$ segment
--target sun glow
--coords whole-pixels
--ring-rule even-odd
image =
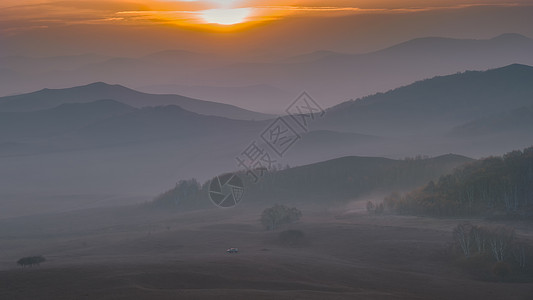
[[[235,8],[233,9],[213,9],[202,11],[200,15],[203,20],[208,23],[223,25],[232,25],[246,22],[248,17],[251,15],[252,9],[250,8]]]

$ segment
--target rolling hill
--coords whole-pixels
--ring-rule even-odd
[[[322,51],[275,62],[259,63],[238,63],[212,70],[203,77],[205,83],[217,80],[219,85],[239,85],[267,84],[296,94],[303,89],[315,96],[323,106],[332,106],[346,99],[354,99],[406,85],[417,80],[472,70],[486,70],[516,63],[533,65],[533,39],[517,34],[505,34],[489,39],[480,40],[470,39],[456,39],[436,37],[417,38],[373,52],[360,54],[350,54]],[[275,103],[282,109],[287,100]]]
[[[170,50],[137,57],[108,57],[89,55],[74,57],[36,58],[16,57],[0,58],[0,95],[8,95],[41,89],[80,85],[89,82],[103,81],[116,83],[151,93],[174,93],[198,99],[203,99],[235,105],[253,110],[282,112],[294,97],[304,90],[316,97],[324,107],[336,105],[348,99],[354,99],[406,85],[417,80],[471,70],[485,70],[515,63],[533,65],[533,42],[531,38],[516,34],[505,34],[489,39],[457,39],[437,37],[421,37],[369,53],[339,53],[332,51],[317,51],[293,57],[274,57],[269,60],[245,58],[224,59],[212,54],[203,54],[177,50]],[[114,99],[129,104],[122,99]],[[166,102],[162,104],[181,104]],[[182,105],[185,109],[194,110]]]
[[[378,157],[365,157],[351,156],[338,158],[326,161],[287,169],[276,172],[267,177],[257,185],[251,185],[251,191],[246,190],[248,194],[259,193],[254,197],[260,197],[276,199],[299,199],[303,201],[307,199],[320,199],[324,201],[332,201],[346,199],[353,199],[367,194],[384,192],[395,188],[402,189],[418,186],[449,172],[472,159],[458,155],[448,154],[432,158],[422,159],[397,160]]]
[[[392,209],[404,213],[424,214],[442,216],[468,216],[475,215],[488,216],[492,214],[505,214],[511,217],[525,217],[531,219],[533,215],[533,203],[532,199],[533,191],[533,146],[522,150],[516,150],[501,156],[493,156],[467,164],[451,173],[406,194],[402,197],[396,196],[390,198],[388,202]]]
[[[94,102],[82,103],[65,103],[53,108],[43,110],[26,112],[0,112],[0,141],[8,140],[13,141],[30,138],[50,138],[56,136],[73,132],[91,124],[99,122],[111,117],[131,112],[137,109],[113,100],[99,100]]]
[[[62,89],[45,89],[31,93],[4,97],[0,98],[0,111],[7,112],[19,112],[40,110],[54,107],[66,103],[83,103],[106,99],[111,99],[137,108],[151,106],[176,105],[193,112],[205,115],[213,115],[237,119],[256,120],[266,119],[272,116],[254,112],[230,105],[214,102],[199,100],[177,95],[160,95],[143,93],[118,85],[112,85],[101,82],[97,82],[88,85]]]
[[[287,203],[303,202],[308,203],[337,204],[373,194],[381,194],[397,190],[408,190],[427,183],[453,171],[457,167],[474,160],[460,155],[448,154],[432,158],[400,160],[396,160],[379,157],[369,157],[349,156],[296,167],[269,171],[265,171],[259,181],[254,183],[253,177],[244,172],[238,174],[244,181],[246,201],[255,202]],[[196,181],[182,181],[172,189],[154,199],[152,205],[159,207],[169,207],[196,208],[211,205],[208,199],[206,185],[202,190]],[[182,199],[177,203],[176,198]],[[256,170],[258,176],[260,171]]]
[[[524,65],[515,64],[504,67],[485,71],[471,71],[424,80],[384,93],[380,93],[357,100],[345,102],[329,109],[324,119],[318,127],[335,130],[380,135],[408,135],[419,134],[434,135],[444,133],[452,128],[475,120],[533,104],[533,67]]]
[[[192,144],[194,140],[225,136],[232,137],[241,135],[248,136],[250,132],[259,132],[266,123],[257,121],[236,120],[222,117],[210,116],[195,113],[174,105],[137,108],[112,100],[99,100],[94,102],[80,103],[65,103],[53,108],[35,111],[21,112],[0,112],[0,142],[11,143],[11,147],[0,147],[0,156],[7,150],[10,155],[15,154],[13,144],[23,145],[34,148],[34,154],[44,150],[40,147],[46,145],[55,151],[62,151],[80,148],[90,148],[128,143],[153,143],[159,141],[180,141]]]
[[[454,128],[451,130],[450,135],[456,137],[469,137],[482,136],[494,134],[514,134],[523,135],[531,137],[531,133],[533,132],[533,106],[525,106],[525,107],[514,109],[513,110],[482,118]]]
[[[194,177],[204,180],[216,173],[237,169],[235,158],[252,140],[262,144],[260,135],[270,123],[266,121],[237,120],[192,112],[183,107],[164,103],[173,102],[180,96],[143,94],[123,87],[99,83],[70,89],[41,91],[30,94],[0,98],[0,159],[4,179],[0,186],[5,191],[23,191],[28,180],[36,190],[47,190],[51,185],[59,190],[114,193],[126,189],[142,193],[154,193],[178,179]],[[508,117],[498,117],[489,125],[482,125],[485,134],[454,136],[449,134],[451,130],[470,123],[490,119],[513,110],[523,114],[523,107],[531,107],[533,96],[533,67],[515,64],[488,71],[472,71],[429,79],[387,92],[344,103],[328,109],[324,117],[312,123],[309,133],[300,132],[302,138],[284,157],[276,157],[278,163],[295,166],[349,156],[385,157],[395,159],[418,155],[438,156],[444,153],[456,153],[475,158],[525,147],[530,144],[531,134],[513,113]],[[47,183],[38,172],[33,170],[38,169],[55,171],[46,175]],[[89,187],[82,186],[80,182],[90,178],[94,184]],[[69,184],[59,186],[53,182],[64,182]]]
[[[191,142],[192,139],[201,138],[207,138],[220,135],[224,136],[230,133],[237,134],[254,130],[257,132],[264,126],[264,122],[258,122],[232,119],[214,116],[207,116],[188,111],[178,106],[172,105],[167,106],[149,107],[137,109],[126,114],[123,114],[94,123],[82,128],[75,133],[75,136],[82,139],[91,139],[95,143],[99,143],[105,141],[113,143],[132,142],[140,142],[175,139],[183,140],[183,142]]]

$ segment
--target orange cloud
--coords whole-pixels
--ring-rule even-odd
[[[46,28],[50,26],[62,26],[76,24],[98,24],[105,23],[121,25],[164,24],[187,27],[196,27],[204,29],[229,30],[228,26],[205,25],[208,23],[218,23],[224,25],[231,25],[245,22],[250,26],[254,24],[283,18],[292,15],[319,16],[334,16],[367,13],[398,13],[479,5],[515,5],[528,0],[510,1],[482,0],[438,0],[429,2],[424,0],[332,0],[326,1],[310,0],[192,0],[103,0],[2,0],[0,4],[0,33],[12,35],[19,31]],[[243,26],[229,26],[237,30]]]

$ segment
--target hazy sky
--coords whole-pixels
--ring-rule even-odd
[[[87,53],[97,53],[132,56],[168,49],[182,49],[195,51],[229,53],[254,52],[261,56],[269,53],[290,54],[309,52],[324,49],[347,52],[361,52],[373,50],[412,38],[431,35],[465,38],[486,38],[507,32],[516,32],[533,37],[533,5],[532,1],[460,0],[363,0],[359,1],[337,0],[322,1],[314,0],[285,1],[281,0],[189,1],[81,0],[1,0],[0,7],[0,55],[23,55],[42,56]]]

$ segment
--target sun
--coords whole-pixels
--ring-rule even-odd
[[[200,15],[203,20],[208,23],[214,24],[225,25],[233,25],[246,22],[248,17],[251,15],[252,9],[250,8],[236,8],[232,9],[213,9],[202,11]]]

